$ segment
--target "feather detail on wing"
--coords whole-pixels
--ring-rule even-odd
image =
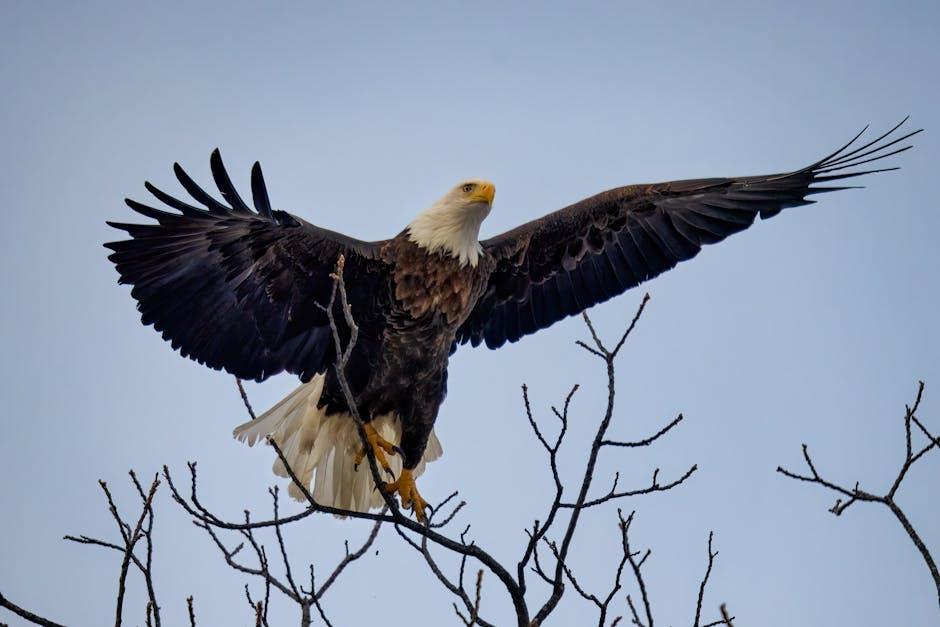
[[[609,190],[482,242],[483,248],[496,264],[485,293],[458,332],[457,342],[497,348],[628,290],[698,254],[703,245],[715,243],[750,226],[757,216],[768,219],[786,208],[811,204],[810,195],[850,188],[835,182],[866,174],[898,169],[894,167],[859,170],[855,168],[907,151],[911,145],[897,145],[921,131],[895,134],[907,118],[886,133],[856,148],[856,143],[868,127],[836,152],[808,166],[792,172],[760,176],[703,179],[630,186]]]
[[[152,324],[182,355],[245,379],[262,380],[281,371],[293,372],[306,381],[332,360],[333,341],[323,307],[328,303],[332,287],[330,275],[340,254],[346,255],[346,280],[350,301],[358,312],[367,313],[385,269],[377,254],[381,242],[367,243],[315,226],[285,212],[272,209],[259,163],[254,165],[251,175],[252,209],[237,192],[216,149],[209,160],[213,178],[226,204],[220,202],[196,184],[177,163],[173,169],[181,185],[201,207],[188,204],[147,183],[146,189],[175,212],[162,210],[128,199],[127,205],[139,214],[155,220],[156,224],[107,223],[130,234],[131,239],[105,244],[120,275],[120,283],[130,284],[144,324]]]

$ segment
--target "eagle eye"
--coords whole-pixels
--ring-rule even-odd
[[[473,184],[467,183],[462,186],[462,190],[464,193],[468,193],[472,191],[473,187],[474,187]]]

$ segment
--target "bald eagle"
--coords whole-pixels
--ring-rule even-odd
[[[131,239],[107,243],[122,284],[130,284],[143,324],[152,326],[184,356],[242,379],[261,381],[284,371],[298,376],[303,384],[262,416],[235,429],[235,436],[251,445],[269,435],[319,503],[363,512],[383,504],[368,471],[359,467],[365,450],[334,370],[335,346],[326,311],[334,285],[331,275],[340,254],[345,258],[343,277],[359,334],[345,373],[366,428],[367,441],[380,465],[396,478],[385,487],[421,520],[427,505],[415,486],[415,477],[443,452],[433,428],[446,393],[448,358],[459,345],[501,347],[620,294],[697,255],[701,249],[787,208],[810,204],[809,195],[849,188],[836,181],[897,168],[856,169],[911,148],[898,145],[918,132],[898,131],[904,120],[888,132],[858,146],[863,131],[833,154],[795,171],[772,175],[687,180],[613,188],[489,239],[479,240],[479,229],[493,206],[495,187],[489,180],[463,180],[390,239],[368,242],[321,228],[285,211],[273,209],[258,162],[251,171],[251,206],[237,193],[217,149],[210,157],[211,172],[223,200],[211,196],[175,163],[175,177],[200,207],[178,199],[146,182],[145,187],[168,211],[127,199],[127,206],[156,223],[141,224],[107,223],[128,233]],[[338,333],[347,341],[350,331],[341,315],[336,316]],[[286,469],[278,461],[274,472],[287,477]],[[300,499],[301,491],[291,484],[291,494]]]

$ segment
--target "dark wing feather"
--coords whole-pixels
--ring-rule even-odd
[[[331,274],[340,253],[346,256],[345,274],[348,296],[355,312],[374,324],[378,317],[369,316],[386,269],[378,257],[379,243],[362,242],[315,226],[285,212],[272,210],[259,163],[253,166],[251,178],[253,209],[238,195],[216,149],[210,161],[213,178],[227,206],[198,186],[178,165],[173,166],[180,183],[203,208],[183,202],[147,183],[146,188],[160,201],[176,211],[165,211],[128,199],[128,206],[157,224],[109,224],[130,234],[131,239],[105,244],[120,275],[120,283],[130,284],[144,324],[152,324],[182,355],[245,379],[261,380],[284,370],[307,380],[332,362],[333,341],[324,307],[328,304],[332,288]]]
[[[457,341],[496,348],[507,341],[511,342],[621,293],[695,256],[704,244],[715,243],[750,226],[758,215],[764,220],[789,207],[811,204],[808,195],[849,188],[845,186],[820,184],[898,168],[859,170],[853,168],[909,150],[910,145],[891,149],[921,131],[895,133],[906,120],[871,141],[855,147],[864,130],[836,152],[804,168],[792,172],[763,176],[703,179],[631,186],[606,191],[481,243],[496,265],[485,293],[458,332]]]

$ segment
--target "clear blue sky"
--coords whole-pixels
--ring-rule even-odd
[[[681,490],[624,504],[638,510],[634,542],[654,548],[647,575],[661,624],[689,625],[710,529],[720,551],[706,607],[728,601],[741,627],[936,625],[940,620],[927,569],[887,511],[859,506],[838,519],[827,513],[830,495],[779,478],[777,464],[798,467],[800,442],[810,443],[821,468],[844,482],[885,489],[903,453],[900,416],[920,377],[928,384],[923,416],[940,427],[940,356],[936,187],[940,128],[940,6],[937,2],[609,3],[528,6],[478,2],[390,3],[73,3],[5,2],[0,27],[0,180],[3,307],[0,313],[0,591],[60,621],[93,626],[111,621],[117,556],[60,541],[63,533],[114,534],[95,480],[108,479],[122,503],[133,502],[124,473],[199,460],[207,499],[222,512],[266,511],[271,452],[234,443],[230,430],[245,417],[231,378],[177,357],[152,329],[141,327],[127,289],[119,286],[101,243],[115,237],[103,221],[128,218],[124,196],[144,198],[143,180],[174,189],[170,165],[176,160],[207,182],[209,152],[219,145],[238,185],[247,185],[250,163],[262,160],[274,204],[324,226],[368,239],[389,237],[461,177],[484,176],[496,181],[499,194],[483,233],[493,234],[602,189],[628,183],[716,175],[758,174],[801,166],[837,146],[867,122],[884,128],[907,114],[928,131],[898,160],[904,170],[866,179],[867,189],[840,193],[764,222],[651,283],[652,302],[623,362],[615,435],[642,437],[681,410],[689,421],[655,449],[606,457],[598,482],[619,469],[625,483],[642,484],[656,465],[670,476],[697,462],[702,470]],[[602,406],[601,370],[573,341],[586,335],[579,320],[569,320],[501,351],[461,350],[452,361],[450,394],[438,421],[445,454],[420,483],[430,501],[460,489],[476,540],[507,560],[514,558],[532,519],[543,511],[550,487],[541,451],[528,433],[518,394],[524,380],[543,419],[572,382],[582,383],[565,470],[574,470],[587,429]],[[378,554],[356,565],[324,602],[337,624],[453,624],[451,600],[393,534],[382,532]],[[202,625],[248,624],[242,583],[164,493],[157,504],[157,581],[167,624],[184,624],[185,597],[193,593]],[[615,511],[591,513],[574,548],[574,563],[588,586],[605,586],[617,558]],[[898,498],[940,556],[939,458],[918,468]],[[325,519],[292,530],[297,559],[327,567],[366,527]],[[617,334],[642,296],[638,290],[592,311],[600,331]],[[248,389],[258,408],[268,407],[296,384],[286,375]],[[483,607],[499,624],[506,620],[506,598],[490,580]],[[589,608],[571,593],[554,624],[578,625]],[[135,584],[129,601],[142,608],[141,589]],[[407,620],[412,607],[420,607],[422,621]]]

